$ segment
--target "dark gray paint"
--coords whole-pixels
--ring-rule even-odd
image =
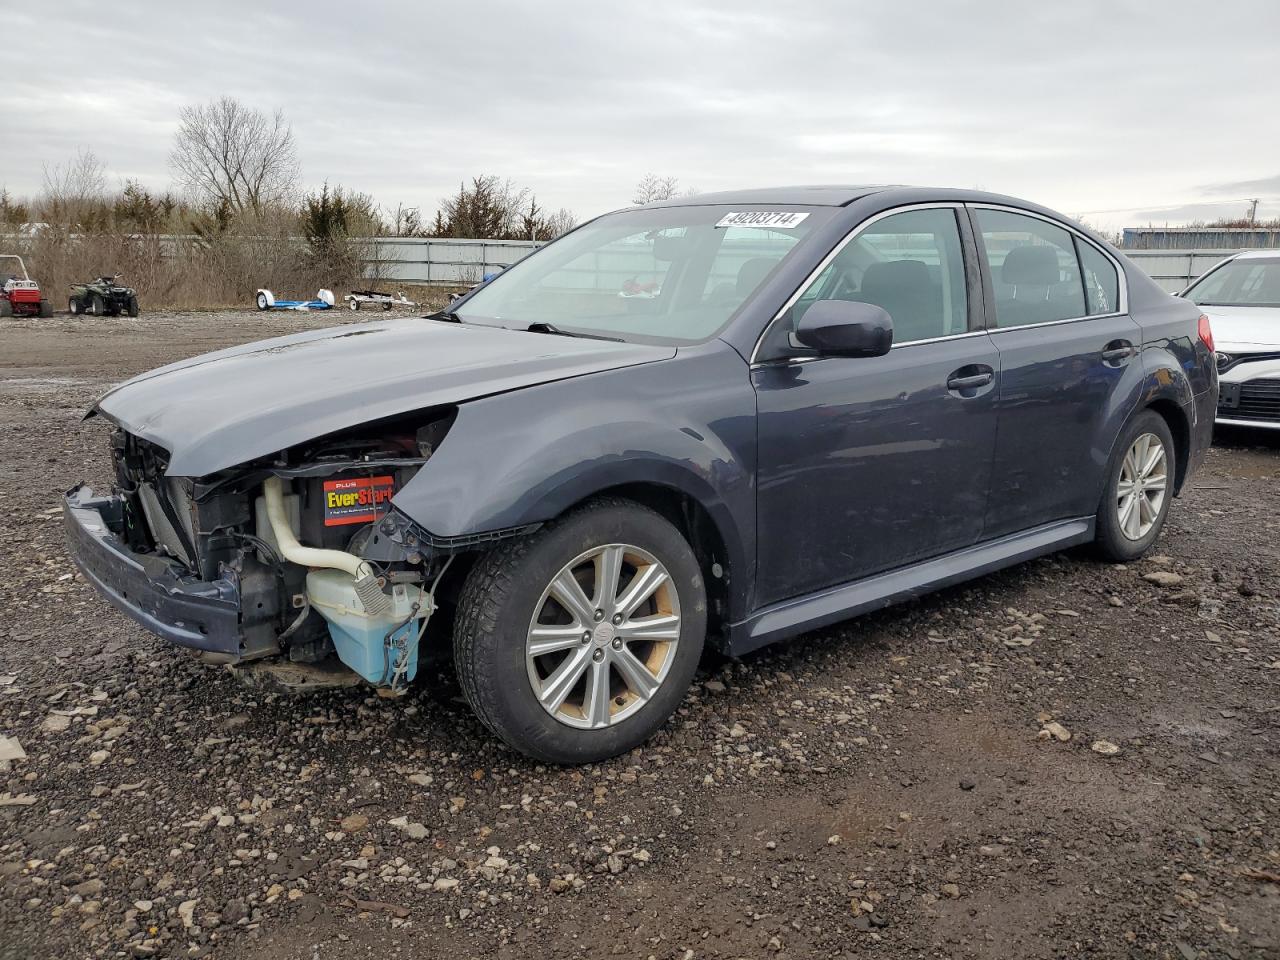
[[[703,507],[724,542],[729,578],[729,646],[739,650],[1090,537],[1108,456],[1129,415],[1157,403],[1190,443],[1192,468],[1202,458],[1212,423],[1216,377],[1211,356],[1196,337],[1197,307],[1168,296],[1117,253],[1128,280],[1129,316],[988,333],[989,285],[973,273],[973,241],[967,237],[973,336],[896,348],[884,357],[826,359],[748,366],[763,329],[831,248],[860,222],[881,211],[922,202],[995,202],[1065,220],[1035,205],[989,194],[913,188],[817,188],[706,196],[678,202],[768,207],[793,203],[842,205],[840,213],[804,238],[713,340],[677,350],[407,321],[307,335],[226,351],[140,378],[103,398],[102,410],[131,429],[174,449],[173,474],[199,474],[258,457],[314,436],[383,416],[444,404],[459,404],[456,423],[432,457],[394,499],[394,507],[435,537],[462,537],[546,521],[599,491],[637,482],[687,495]],[[991,386],[960,397],[945,386],[952,373],[981,366],[993,370]],[[1140,350],[1124,363],[1108,366],[1100,351],[1126,337]]]
[[[201,477],[333,432],[383,418],[580,375],[673,357],[674,348],[562,337],[420,319],[399,319],[323,329],[239,346],[159,368],[113,388],[98,401],[95,408],[130,431],[170,451],[170,476]]]

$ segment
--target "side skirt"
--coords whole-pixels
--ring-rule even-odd
[[[1090,517],[1055,522],[871,577],[765,607],[748,618],[729,626],[729,655],[738,656],[771,643],[903,601],[1093,539],[1095,519]]]

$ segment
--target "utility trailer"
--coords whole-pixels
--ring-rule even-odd
[[[402,307],[415,308],[419,306],[416,302],[407,299],[401,291],[394,294],[372,290],[357,291],[350,292],[345,298],[351,311],[358,311],[365,306],[381,306],[381,310],[388,311],[398,306]]]
[[[318,291],[316,299],[307,301],[282,299],[277,299],[271,290],[262,288],[257,291],[256,298],[257,309],[261,311],[272,310],[290,310],[299,311],[324,310],[332,308],[335,303],[334,295],[330,290],[322,289]]]

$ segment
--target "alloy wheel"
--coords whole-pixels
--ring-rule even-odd
[[[1168,458],[1164,443],[1153,433],[1144,433],[1136,438],[1123,459],[1116,494],[1116,508],[1119,528],[1126,538],[1133,541],[1141,540],[1149,533],[1160,517],[1167,492],[1168,476]]]
[[[656,693],[670,671],[680,634],[681,621],[678,592],[668,570],[650,553],[633,545],[613,543],[588,550],[561,568],[542,593],[531,620],[526,643],[526,662],[529,681],[541,706],[558,721],[577,728],[596,729],[615,725],[640,710]]]

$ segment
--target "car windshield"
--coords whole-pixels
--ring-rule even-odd
[[[1213,270],[1186,291],[1185,296],[1197,305],[1214,306],[1257,306],[1280,307],[1280,255],[1275,257],[1235,259]]]
[[[531,324],[547,324],[555,331],[646,342],[677,343],[699,342],[716,334],[743,303],[808,233],[829,219],[834,210],[800,206],[692,205],[629,210],[599,218],[524,259],[486,284],[455,308],[461,321],[526,330]]]

